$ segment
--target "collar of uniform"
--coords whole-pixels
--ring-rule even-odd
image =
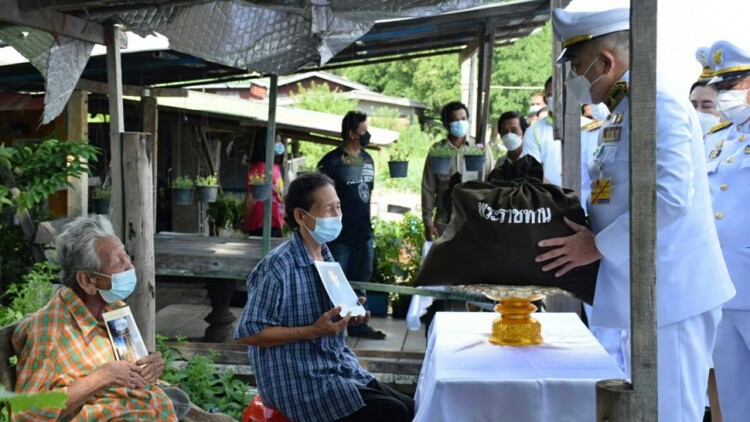
[[[59,291],[60,298],[71,314],[76,324],[86,338],[99,324],[81,298],[71,288],[62,286]],[[104,312],[106,312],[125,306],[124,302],[118,301],[113,304],[105,306]]]
[[[620,80],[613,84],[610,88],[603,101],[603,102],[611,112],[616,108],[625,96],[629,94],[628,84],[629,80],[629,71],[626,71],[623,75]]]
[[[306,247],[303,238],[299,231],[304,229],[301,226],[299,229],[294,231],[291,237],[290,241],[293,255],[296,265],[300,267],[305,267],[313,265],[314,261]],[[323,244],[322,247],[322,254],[325,261],[328,262],[334,261],[327,245]]]

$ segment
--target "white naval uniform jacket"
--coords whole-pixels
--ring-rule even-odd
[[[679,101],[657,88],[656,169],[657,211],[657,326],[663,326],[674,323],[718,307],[734,295],[734,290],[722,255],[713,221],[700,127],[697,117],[687,101]],[[596,326],[625,329],[630,327],[629,238],[630,223],[629,204],[629,98],[626,94],[619,104],[608,103],[611,114],[601,129],[598,149],[589,167],[590,180],[609,180],[611,184],[611,196],[607,203],[589,204],[588,209],[597,247],[603,256],[598,275],[591,323]],[[629,81],[629,72],[623,75],[622,81]]]
[[[721,244],[722,251],[732,280],[737,291],[737,295],[723,306],[727,309],[742,310],[750,310],[750,219],[747,212],[750,202],[750,122],[743,125],[733,124],[721,130],[708,134],[704,143],[707,160],[706,164],[714,214],[714,221]]]
[[[544,176],[550,183],[558,186],[562,186],[562,148],[560,140],[554,140],[554,129],[552,116],[548,115],[545,119],[538,120],[525,131],[523,140],[524,150],[524,154],[532,156],[543,165],[544,172]]]

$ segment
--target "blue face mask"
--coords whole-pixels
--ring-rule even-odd
[[[331,242],[338,237],[342,229],[342,220],[341,216],[331,217],[314,217],[306,211],[302,210],[304,212],[309,216],[315,219],[316,223],[314,230],[310,230],[305,224],[305,227],[316,242],[320,244]]]
[[[135,269],[132,269],[127,271],[116,273],[110,276],[95,272],[93,273],[98,275],[111,278],[111,290],[106,290],[98,289],[100,294],[105,301],[110,304],[120,300],[124,300],[133,293],[137,280]]]
[[[468,120],[459,120],[457,121],[451,122],[449,127],[451,135],[458,138],[466,137],[469,128],[469,124]]]
[[[283,144],[281,143],[275,143],[274,149],[275,155],[281,155],[285,152],[285,148]]]

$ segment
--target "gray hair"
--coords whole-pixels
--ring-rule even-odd
[[[78,270],[101,271],[101,261],[96,251],[96,244],[97,240],[116,236],[109,220],[104,215],[93,215],[89,217],[78,217],[66,225],[64,230],[56,239],[57,254],[60,262],[62,283],[69,288],[75,286],[76,280],[75,275]]]

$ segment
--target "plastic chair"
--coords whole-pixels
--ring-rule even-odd
[[[255,397],[243,412],[242,422],[292,422],[287,418],[278,410],[264,404],[260,395],[256,395]]]

